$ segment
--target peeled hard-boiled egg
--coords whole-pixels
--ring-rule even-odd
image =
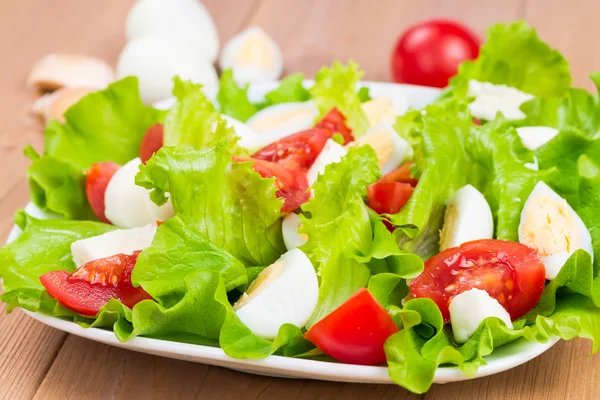
[[[362,104],[362,108],[372,127],[379,125],[383,123],[388,124],[394,124],[397,116],[406,112],[406,108],[405,104],[395,105],[391,98],[383,96],[378,96]]]
[[[583,221],[567,202],[546,184],[540,180],[536,185],[526,201],[521,214],[519,229],[519,241],[524,244],[535,249],[540,255],[546,269],[546,278],[550,280],[555,278],[571,254],[579,249],[583,249],[593,256],[591,236]]]
[[[513,328],[512,322],[509,314],[496,299],[492,298],[486,291],[474,288],[461,293],[454,297],[449,304],[449,309],[453,334],[457,343],[464,343],[476,332],[482,322],[487,318],[492,317],[496,317],[503,321],[508,328]]]
[[[299,249],[293,249],[284,254],[274,263],[262,271],[252,283],[246,292],[234,306],[237,315],[244,324],[258,336],[268,339],[274,339],[282,324],[289,323],[295,325],[300,328],[304,327],[309,320],[316,307],[318,299],[318,282],[316,273],[311,262],[305,254]]]
[[[307,179],[309,186],[312,186],[316,181],[320,174],[324,173],[326,166],[330,164],[339,162],[347,153],[346,148],[331,139],[328,139],[324,147],[317,157],[313,164],[307,172]]]
[[[362,136],[355,141],[350,143],[348,146],[355,146],[368,145],[372,147],[377,155],[380,169],[383,175],[391,172],[399,166],[407,156],[410,150],[410,146],[408,142],[399,136],[392,126],[386,123],[384,123],[370,129],[367,133]]]
[[[307,242],[308,238],[306,234],[302,234],[298,233],[298,229],[302,226],[300,217],[295,213],[293,212],[284,217],[282,224],[282,232],[284,243],[288,251],[301,246]]]
[[[521,139],[522,142],[525,147],[530,150],[535,150],[551,140],[560,132],[556,129],[551,127],[541,126],[527,126],[516,128],[517,133]]]
[[[466,185],[453,194],[447,204],[444,219],[443,229],[440,234],[440,250],[456,247],[464,243],[475,240],[493,238],[494,228],[492,212],[488,203],[483,195],[476,188],[471,185]]]
[[[282,54],[280,49],[276,42],[264,32],[262,28],[255,26],[247,29],[233,37],[224,47],[219,60],[219,65],[222,70],[232,68],[234,78],[237,82],[244,83],[253,83],[277,80],[281,75],[283,68]]]
[[[126,23],[126,32],[127,40],[131,41],[144,36],[157,34],[167,36],[174,42],[184,43],[189,51],[201,56],[211,64],[216,60],[219,49],[219,39],[215,25],[210,15],[202,3],[197,0],[139,0],[129,12]]]
[[[113,176],[108,183],[105,194],[105,215],[112,224],[124,228],[129,228],[140,227],[154,223],[158,220],[163,221],[173,216],[173,209],[170,201],[159,207],[150,200],[148,190],[135,184],[135,177],[139,170],[141,163],[141,159],[137,158],[132,160],[120,168]]]
[[[155,235],[157,228],[156,224],[150,224],[143,227],[128,229],[120,229],[100,235],[76,241],[71,244],[71,249],[73,260],[76,266],[81,266],[91,261],[107,257],[118,254],[125,254],[130,255],[137,251],[142,250],[150,246]]]
[[[246,123],[251,130],[262,136],[271,143],[282,138],[313,127],[315,119],[319,116],[319,112],[314,102],[310,101],[304,102],[297,102],[277,104],[263,109],[251,117]]]
[[[216,86],[218,82],[217,74],[212,64],[202,54],[193,51],[184,43],[166,35],[150,34],[131,40],[121,52],[117,66],[117,75],[119,79],[128,76],[138,76],[140,93],[143,101],[148,104],[168,98],[172,95],[173,80],[175,76],[208,86]]]
[[[481,82],[474,80],[469,80],[468,85],[468,96],[475,97],[475,100],[469,104],[469,109],[474,117],[487,120],[493,120],[498,112],[502,113],[507,120],[517,120],[525,118],[527,116],[519,109],[522,104],[534,98],[535,96],[506,85],[495,85],[488,82]]]

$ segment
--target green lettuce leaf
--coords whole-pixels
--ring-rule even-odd
[[[264,107],[282,103],[297,102],[303,102],[309,100],[311,96],[309,91],[303,86],[304,75],[300,73],[295,73],[297,74],[290,75],[283,79],[278,87],[265,95]]]
[[[54,270],[63,270],[72,271],[76,268],[71,257],[71,243],[78,240],[108,232],[116,228],[102,223],[87,221],[50,220],[39,220],[32,217],[23,212],[19,212],[16,217],[17,221],[23,232],[16,240],[0,248],[0,276],[3,282],[1,299],[8,304],[8,311],[19,305],[33,311],[38,310],[44,302],[41,296],[44,289],[39,279],[41,275]]]
[[[35,160],[28,171],[32,199],[37,206],[44,211],[54,212],[72,219],[96,219],[86,200],[84,184],[84,172],[95,162],[111,161],[123,164],[138,156],[141,140],[150,126],[162,120],[163,116],[162,112],[143,104],[139,96],[137,78],[129,77],[109,85],[106,89],[91,93],[83,98],[65,113],[66,122],[51,121],[45,128],[45,145],[44,156]]]
[[[231,142],[226,140],[213,147],[198,151],[188,147],[163,147],[146,165],[141,167],[135,183],[152,190],[152,199],[160,203],[166,201],[165,193],[169,193],[176,215],[194,232],[204,237],[217,247],[223,249],[248,266],[262,266],[271,264],[285,251],[281,231],[281,212],[282,200],[275,197],[276,189],[273,178],[265,179],[253,170],[250,163],[232,162]],[[224,125],[218,125],[217,131],[224,129]]]
[[[451,86],[455,87],[462,95],[466,94],[468,81],[472,79],[495,84],[505,84],[539,97],[556,97],[564,95],[571,85],[571,78],[568,63],[561,54],[540,40],[535,30],[523,21],[510,24],[499,24],[491,26],[488,30],[487,42],[481,47],[479,56],[476,60],[464,62],[459,68],[459,72],[451,81]]]
[[[251,103],[248,97],[248,84],[241,87],[236,83],[233,76],[233,72],[230,68],[222,72],[219,82],[219,87],[217,95],[217,100],[220,106],[221,112],[242,122],[245,122],[254,114],[259,111],[259,107]]]
[[[339,109],[346,118],[348,125],[352,130],[355,137],[359,137],[367,131],[370,127],[369,122],[362,108],[360,99],[358,95],[356,86],[364,74],[356,63],[350,61],[346,67],[339,62],[334,62],[330,68],[324,67],[316,74],[314,86],[309,90],[322,116],[335,107]]]

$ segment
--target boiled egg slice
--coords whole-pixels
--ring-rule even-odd
[[[173,42],[184,43],[190,52],[196,53],[212,64],[216,59],[219,49],[219,39],[215,25],[209,13],[200,1],[194,0],[138,0],[127,15],[126,28],[127,41],[131,41],[145,36],[158,34],[169,38]]]
[[[313,164],[307,172],[307,178],[309,186],[312,186],[316,181],[320,174],[324,173],[326,166],[330,164],[339,162],[347,153],[346,148],[331,139],[328,139],[324,147],[317,157]]]
[[[250,129],[263,137],[264,141],[270,141],[270,143],[298,132],[309,129],[313,127],[315,119],[319,116],[319,112],[315,104],[311,100],[306,102],[294,102],[277,104],[263,109],[251,117],[246,123]]]
[[[141,98],[145,103],[149,104],[172,97],[173,77],[178,76],[182,79],[205,85],[209,87],[216,87],[218,83],[218,78],[212,63],[199,53],[191,50],[185,43],[163,35],[155,34],[149,34],[135,39],[127,43],[119,56],[117,67],[117,77],[136,76],[139,81],[139,87]]]
[[[225,45],[219,60],[219,65],[221,70],[232,69],[235,81],[242,83],[250,83],[263,82],[277,80],[280,76],[283,69],[282,54],[280,49],[276,42],[264,32],[262,28],[255,26],[247,29],[235,36]]]
[[[157,228],[156,224],[150,224],[143,227],[128,229],[120,229],[100,235],[76,241],[71,244],[71,251],[74,263],[78,267],[83,265],[91,261],[107,257],[118,254],[125,254],[130,255],[137,251],[142,250],[150,246],[155,235]]]
[[[471,185],[466,185],[454,193],[448,202],[445,211],[443,228],[440,234],[440,250],[456,247],[464,243],[475,240],[493,238],[494,226],[492,212],[488,203],[483,195],[476,188]]]
[[[410,152],[410,146],[408,142],[399,136],[392,126],[386,123],[376,126],[355,141],[350,143],[348,147],[367,145],[371,146],[377,155],[380,169],[383,175],[393,171],[400,165]]]
[[[496,317],[503,321],[508,328],[513,328],[512,322],[509,314],[496,299],[492,298],[486,291],[474,288],[461,293],[454,297],[449,304],[449,309],[452,329],[456,343],[464,343],[476,332],[482,322],[489,317]]]
[[[394,124],[398,114],[395,106],[391,99],[387,97],[381,96],[372,99],[362,104],[362,108],[369,121],[371,126],[376,126],[384,123],[387,124]]]
[[[516,128],[517,133],[521,139],[523,146],[530,150],[535,150],[537,149],[554,138],[559,132],[557,129],[551,127],[541,126],[527,126]]]
[[[496,118],[496,115],[499,111],[507,120],[517,120],[525,118],[527,116],[519,109],[522,104],[534,98],[534,96],[509,86],[503,85],[495,85],[488,82],[481,82],[474,80],[469,80],[468,85],[468,91],[467,95],[476,99],[469,105],[469,109],[474,117],[486,120],[492,120]]]
[[[586,250],[593,258],[593,252],[591,236],[583,221],[567,202],[546,184],[540,181],[536,185],[526,201],[521,214],[519,229],[519,241],[524,244],[535,249],[540,255],[546,269],[546,279],[550,280],[555,278],[571,254],[579,249]]]
[[[274,339],[281,326],[286,323],[293,324],[300,328],[304,327],[309,320],[316,307],[318,299],[318,282],[315,270],[311,262],[305,254],[299,249],[294,249],[285,253],[274,263],[261,272],[234,306],[235,312],[242,322],[258,336],[268,339]]]
[[[173,216],[173,209],[170,201],[159,207],[151,201],[149,197],[149,191],[135,184],[135,177],[139,170],[141,163],[141,159],[137,158],[132,160],[120,168],[113,176],[108,183],[105,194],[105,215],[111,223],[119,227],[126,228],[140,227],[154,223],[158,220],[163,221]]]
[[[287,250],[291,250],[301,246],[305,244],[309,240],[306,234],[298,233],[298,229],[302,226],[300,218],[298,214],[292,212],[284,217],[282,224],[282,233],[285,246]]]

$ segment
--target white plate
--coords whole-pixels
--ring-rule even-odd
[[[119,342],[111,331],[94,328],[83,328],[72,322],[41,314],[24,311],[31,317],[49,326],[84,338],[134,351],[188,361],[220,366],[256,374],[290,378],[304,378],[346,382],[369,383],[392,383],[386,367],[376,366],[365,366],[274,356],[261,360],[234,359],[226,355],[220,348],[139,337],[125,343]],[[553,338],[548,343],[542,344],[521,339],[498,349],[490,356],[485,358],[487,364],[479,368],[477,377],[482,377],[508,370],[531,360],[544,352],[557,342],[558,338]],[[420,108],[434,100],[439,93],[438,89],[378,82],[364,82],[363,85],[370,87],[372,97],[384,95],[390,97],[398,109],[410,107]],[[440,367],[436,372],[434,382],[439,383],[460,381],[468,379],[457,367]],[[259,100],[267,92],[276,86],[276,82],[251,86],[249,93],[253,100]],[[26,208],[29,213],[38,217],[45,216],[31,204]],[[16,226],[9,236],[8,242],[18,236],[19,231]],[[168,108],[170,99],[160,103]],[[208,93],[213,98],[214,94]]]

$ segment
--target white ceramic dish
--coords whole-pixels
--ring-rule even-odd
[[[365,366],[274,356],[261,360],[234,359],[226,355],[220,348],[139,337],[125,343],[119,342],[111,331],[93,328],[83,328],[72,322],[49,316],[25,311],[31,317],[49,326],[84,338],[130,350],[166,357],[230,368],[250,373],[289,378],[303,378],[346,382],[369,383],[391,383],[386,366]],[[508,370],[524,363],[540,355],[556,343],[559,339],[552,339],[548,343],[542,344],[521,339],[496,350],[493,354],[485,359],[488,364],[480,367],[476,377],[482,377]],[[422,107],[433,100],[440,93],[437,89],[377,82],[363,82],[370,88],[372,97],[383,95],[391,97],[397,108]],[[434,382],[439,383],[460,381],[468,379],[457,367],[440,367],[436,372]],[[274,87],[276,82],[251,86],[249,94],[252,99],[257,100]],[[47,217],[30,203],[25,209],[32,215],[38,217]],[[20,231],[15,227],[9,236],[9,242],[19,235]],[[168,99],[160,105],[168,107],[172,101]],[[214,98],[214,93],[207,92],[209,96]]]

